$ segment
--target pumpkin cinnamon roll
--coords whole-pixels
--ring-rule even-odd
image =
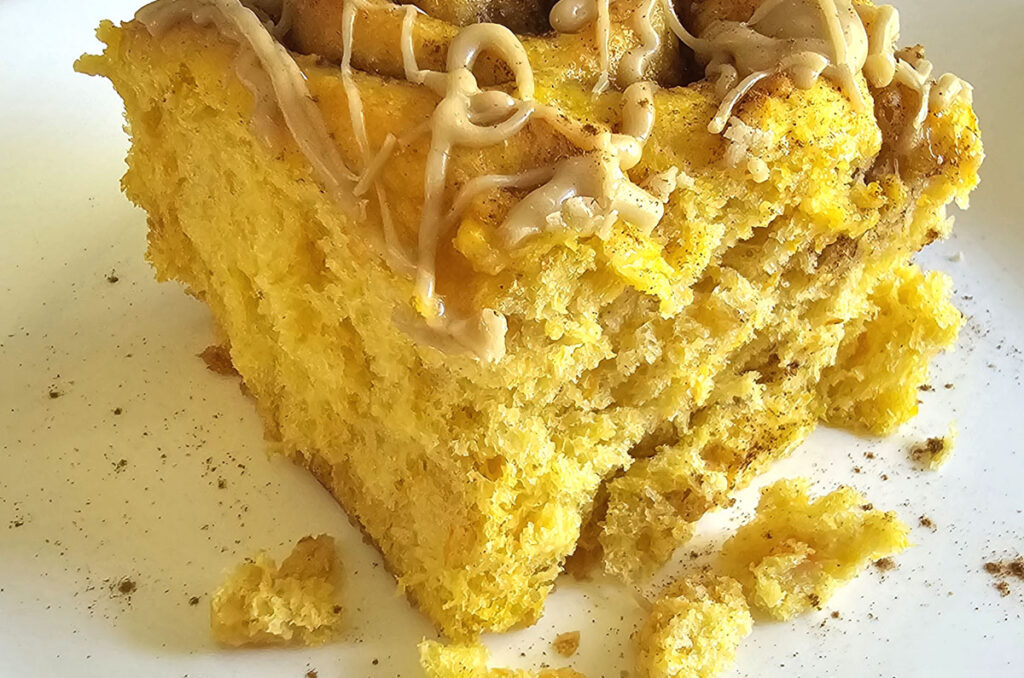
[[[149,257],[159,279],[174,279],[209,306],[272,439],[327,487],[378,548],[409,598],[451,638],[464,639],[533,622],[563,567],[592,564],[628,579],[650,574],[687,540],[696,520],[805,438],[819,422],[885,434],[912,415],[932,357],[953,344],[962,318],[950,301],[950,280],[911,263],[916,251],[949,233],[948,204],[967,204],[983,155],[969,84],[952,75],[938,75],[920,47],[900,48],[897,11],[860,0],[492,0],[398,4],[381,0],[157,0],[123,25],[102,24],[103,54],[80,59],[79,71],[108,77],[124,100],[132,144],[123,189],[149,216]]]

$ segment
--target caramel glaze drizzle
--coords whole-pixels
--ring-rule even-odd
[[[610,86],[610,0],[559,0],[553,6],[549,14],[549,23],[556,32],[570,34],[579,32],[589,24],[594,23],[600,73],[592,91],[599,95]],[[633,13],[634,29],[641,39],[641,44],[629,50],[624,56],[620,66],[619,83],[626,86],[642,81],[647,64],[662,44],[660,36],[653,26],[652,15],[657,0],[643,0]]]
[[[931,97],[931,65],[928,61],[912,64],[894,55],[899,33],[899,16],[891,6],[854,5],[853,0],[765,0],[746,22],[716,20],[698,36],[693,35],[680,22],[669,0],[662,0],[672,30],[706,65],[706,74],[716,79],[716,86],[722,101],[708,128],[711,133],[721,133],[739,102],[760,81],[776,73],[787,73],[798,88],[811,88],[822,75],[837,81],[858,111],[866,108],[866,100],[855,75],[862,73],[873,88],[887,87],[894,79],[919,93],[921,106],[899,145],[906,152],[916,145],[920,130],[929,112],[941,112],[958,96],[970,97],[970,86],[949,73],[941,79],[940,94]]]
[[[416,11],[409,9],[403,24],[403,57],[408,81],[425,85],[441,97],[430,119],[431,138],[424,179],[425,197],[420,220],[415,288],[417,299],[429,330],[449,336],[484,360],[496,361],[503,357],[505,350],[504,338],[507,327],[504,317],[490,309],[483,309],[476,319],[458,318],[446,312],[443,299],[436,294],[436,258],[443,222],[443,200],[449,159],[455,146],[479,148],[495,145],[512,137],[526,125],[534,111],[531,101],[534,91],[533,75],[525,49],[510,30],[497,24],[473,24],[461,30],[449,46],[445,72],[422,70],[416,65],[412,49],[411,27]],[[485,50],[493,52],[507,65],[513,74],[517,97],[495,90],[481,90],[472,71],[476,59]]]
[[[594,23],[595,34],[600,72],[593,88],[595,95],[603,92],[610,86],[610,0],[559,0],[552,7],[549,14],[549,22],[555,31],[561,33],[576,33],[589,24]]]
[[[363,175],[353,189],[354,195],[358,198],[372,187],[377,198],[381,217],[385,244],[385,255],[390,266],[397,271],[408,274],[413,270],[413,264],[400,244],[391,216],[391,211],[383,185],[377,180],[396,144],[396,138],[389,134],[375,158],[371,151],[366,128],[363,102],[359,89],[353,80],[351,64],[353,38],[357,10],[371,6],[366,0],[349,0],[344,3],[342,18],[342,32],[343,52],[340,68],[353,131],[363,163]]]
[[[472,196],[491,189],[544,183],[513,208],[498,232],[510,247],[537,231],[573,197],[588,196],[610,224],[618,213],[637,220],[648,233],[660,221],[663,204],[627,179],[623,171],[637,165],[642,150],[636,137],[627,134],[589,136],[562,119],[555,110],[533,100],[534,88],[533,73],[524,47],[511,31],[497,24],[474,24],[461,29],[449,47],[445,73],[418,69],[411,32],[417,11],[410,7],[403,18],[402,53],[407,80],[430,87],[441,99],[430,119],[431,142],[424,179],[425,199],[420,221],[416,282],[417,299],[429,330],[458,342],[484,360],[497,361],[504,355],[505,318],[487,308],[476,319],[451,316],[435,289],[437,252],[440,240]],[[534,116],[552,125],[587,153],[558,162],[556,166],[508,176],[488,175],[465,185],[447,215],[443,215],[443,196],[447,181],[447,164],[452,151],[457,146],[480,148],[500,143],[516,135]],[[481,90],[471,70],[478,55],[486,49],[504,61],[513,74],[516,97],[497,90]],[[648,83],[624,94],[626,108],[624,128],[633,128],[646,139],[653,123],[653,91]]]
[[[251,78],[242,80],[253,92],[256,101],[254,115],[265,116],[271,114],[266,102],[274,101],[296,143],[329,193],[351,215],[359,212],[352,192],[357,178],[346,166],[306,85],[305,77],[292,56],[274,37],[257,15],[238,0],[158,0],[138,10],[135,18],[157,37],[182,21],[191,21],[199,25],[213,26],[227,38],[251,49],[264,74],[264,78]],[[271,124],[271,120],[262,120],[260,124]]]
[[[474,24],[461,29],[449,46],[445,72],[419,69],[414,52],[413,30],[418,8],[407,4],[402,22],[401,49],[406,79],[431,89],[440,99],[428,122],[408,135],[431,134],[424,180],[425,193],[415,254],[410,256],[399,243],[380,174],[400,140],[389,134],[376,152],[371,149],[365,125],[363,102],[350,66],[356,10],[392,7],[377,0],[345,0],[343,9],[341,78],[362,166],[361,175],[347,168],[291,54],[276,40],[287,31],[292,11],[288,0],[252,0],[255,10],[236,0],[158,0],[140,9],[135,18],[156,36],[184,20],[214,27],[229,39],[249,48],[240,52],[237,68],[241,80],[254,96],[253,123],[260,135],[272,139],[278,114],[330,194],[350,214],[360,216],[366,208],[360,197],[373,190],[381,213],[387,262],[395,271],[412,277],[421,321],[395,320],[413,337],[447,351],[467,352],[486,362],[496,362],[505,355],[506,318],[491,308],[461,316],[447,310],[435,287],[439,241],[453,228],[472,200],[487,190],[536,187],[508,212],[496,233],[509,249],[541,231],[570,228],[605,238],[620,217],[648,234],[658,225],[679,172],[669,171],[655,177],[653,193],[633,183],[626,173],[638,164],[654,123],[654,84],[641,79],[648,61],[661,45],[651,17],[656,0],[644,0],[633,14],[641,44],[625,54],[617,81],[624,84],[621,133],[588,133],[550,107],[534,101],[534,75],[524,46],[510,30],[497,24]],[[898,13],[889,6],[854,5],[852,0],[765,0],[746,22],[714,21],[697,37],[682,25],[668,0],[661,0],[670,29],[703,60],[722,101],[708,128],[711,133],[723,133],[737,104],[758,82],[775,73],[787,73],[798,87],[809,88],[823,75],[837,81],[859,111],[867,105],[856,75],[862,73],[872,87],[886,87],[894,81],[919,93],[920,104],[900,144],[908,150],[915,146],[929,111],[942,111],[958,98],[971,98],[971,85],[948,73],[933,84],[931,62],[894,52],[899,32]],[[478,176],[462,186],[446,210],[444,203],[449,158],[456,147],[483,148],[507,141],[534,118],[550,125],[579,148],[582,154],[517,174]],[[559,0],[550,12],[551,27],[560,32],[577,32],[593,21],[595,25],[601,73],[593,90],[598,93],[609,87],[609,0]],[[485,49],[503,60],[514,76],[514,96],[501,91],[481,89],[471,69]],[[270,4],[281,18],[276,24],[263,19]],[[767,166],[755,173],[767,179]]]
[[[597,135],[595,148],[590,153],[561,160],[554,168],[552,178],[542,186],[529,194],[511,209],[498,231],[508,247],[513,247],[526,238],[550,227],[565,228],[570,223],[561,212],[573,201],[576,214],[592,232],[605,238],[619,216],[649,234],[663,217],[663,201],[632,182],[626,173],[640,162],[644,145],[652,130],[655,116],[653,86],[649,81],[630,85],[623,94],[623,114],[622,133],[614,134],[606,132]]]

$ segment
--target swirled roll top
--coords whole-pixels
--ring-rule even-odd
[[[639,186],[628,173],[639,164],[655,122],[656,81],[668,81],[682,70],[674,35],[693,52],[717,90],[720,105],[706,128],[713,134],[723,133],[735,151],[738,140],[757,136],[735,113],[748,92],[769,76],[787,76],[797,88],[810,89],[823,77],[841,87],[855,111],[871,110],[870,90],[897,83],[915,93],[919,102],[900,135],[899,152],[908,153],[920,142],[927,113],[944,110],[960,97],[970,98],[971,87],[950,73],[932,82],[932,65],[919,54],[896,51],[900,22],[895,9],[858,0],[710,0],[691,6],[693,32],[682,23],[671,0],[559,0],[546,12],[542,2],[420,2],[401,6],[377,0],[262,0],[159,0],[139,11],[136,18],[155,34],[182,20],[212,26],[242,47],[238,71],[253,94],[257,128],[268,128],[277,112],[325,188],[351,213],[361,213],[374,201],[381,215],[385,257],[394,270],[413,279],[419,320],[405,326],[447,350],[454,346],[490,362],[503,358],[506,323],[498,312],[488,308],[453,311],[438,288],[438,254],[463,206],[479,192],[513,187],[531,189],[496,226],[494,244],[512,250],[534,234],[565,229],[606,239],[619,219],[648,235],[658,226],[679,172],[676,167]],[[352,74],[359,69],[396,77],[430,89],[438,100],[423,130],[431,135],[423,176],[423,202],[413,252],[395,234],[389,198],[378,179],[399,141],[391,134],[379,148],[370,147],[360,90]],[[521,174],[484,176],[467,183],[455,199],[449,199],[449,160],[456,149],[482,149],[508,143],[534,121],[547,125],[575,150],[545,167],[525,168]],[[339,61],[361,167],[353,169],[345,164],[305,83],[303,73],[285,45]],[[621,125],[618,133],[574,121],[553,105],[535,100],[537,71],[556,75],[545,80],[549,89],[560,85],[589,88],[595,97],[610,89],[620,89]],[[543,15],[551,28],[545,36],[520,36],[504,25],[479,20],[507,14],[517,8],[527,15]],[[770,169],[761,159],[750,157],[745,164],[755,181],[766,182]],[[744,153],[726,153],[726,164],[737,167]]]

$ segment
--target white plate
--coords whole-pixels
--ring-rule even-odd
[[[214,340],[208,313],[175,285],[158,285],[144,261],[144,216],[117,191],[127,142],[120,128],[121,104],[108,83],[72,73],[71,63],[81,52],[98,49],[91,32],[101,18],[128,18],[136,0],[73,1],[4,0],[0,10],[0,245],[0,676],[301,676],[312,667],[322,676],[417,676],[415,645],[431,628],[395,591],[394,583],[330,497],[305,473],[265,453],[260,423],[234,381],[209,373],[195,355]],[[1002,598],[981,565],[989,559],[1024,553],[1024,413],[1022,385],[1024,334],[1024,188],[1020,184],[1024,136],[1021,132],[1024,6],[1019,0],[903,0],[905,41],[927,43],[938,68],[954,70],[974,83],[989,155],[982,186],[951,240],[932,247],[922,260],[953,274],[969,321],[956,353],[940,359],[918,419],[888,441],[862,439],[822,430],[767,477],[808,473],[822,491],[848,481],[879,506],[897,509],[912,526],[916,546],[898,559],[899,568],[883,575],[873,569],[840,592],[825,610],[786,624],[761,624],[742,649],[734,676],[1024,676],[1024,582],[1012,581],[1010,595]],[[320,649],[228,651],[213,646],[208,635],[207,598],[227,568],[260,548],[282,553],[299,537],[321,531],[338,537],[344,561],[348,629],[340,641]],[[487,639],[500,662],[521,666],[566,665],[549,647],[556,632],[581,629],[582,649],[572,663],[591,677],[618,677],[629,661],[628,637],[637,618],[630,593],[610,585],[563,582],[550,600],[545,617],[532,629]],[[907,463],[907,445],[944,431],[952,418],[959,422],[960,440],[952,461],[937,475],[916,471]],[[730,522],[749,516],[757,491],[752,487],[731,512],[711,517],[701,539],[715,541]],[[110,589],[125,576],[138,584],[129,597]],[[936,532],[916,526],[921,514],[936,522]]]

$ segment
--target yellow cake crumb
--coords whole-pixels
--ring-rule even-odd
[[[756,517],[737,531],[724,545],[720,557],[721,569],[739,581],[752,608],[778,620],[785,620],[813,608],[819,608],[828,601],[840,585],[855,576],[866,564],[889,556],[907,547],[909,529],[894,513],[875,510],[852,488],[844,487],[812,501],[809,495],[809,481],[799,478],[779,481],[763,490]]]
[[[583,674],[567,668],[557,669],[544,669],[536,671],[513,669],[487,668],[489,653],[483,645],[476,643],[443,644],[439,642],[424,640],[419,644],[420,662],[427,678],[584,678]]]
[[[934,471],[944,466],[952,454],[958,433],[955,423],[950,425],[945,435],[927,439],[924,443],[914,446],[911,450],[911,459],[920,466],[929,470]]]
[[[867,309],[859,321],[852,322],[840,347],[835,364],[824,372],[818,389],[826,405],[825,419],[830,423],[878,434],[889,433],[918,413],[918,389],[927,380],[930,361],[940,352],[953,347],[963,322],[963,316],[951,302],[952,280],[944,274],[937,272],[924,273],[915,265],[897,269],[896,274],[883,280],[871,293]]]
[[[697,575],[678,580],[657,600],[646,622],[637,634],[637,674],[639,678],[712,678],[725,670],[733,663],[737,646],[751,631],[753,621],[740,584],[734,578]]]
[[[579,648],[580,640],[580,631],[572,631],[563,633],[558,635],[553,642],[553,646],[556,651],[563,656],[569,657],[575,654]]]
[[[335,586],[332,580],[336,560],[334,540],[326,535],[302,538],[279,567],[263,552],[239,565],[214,595],[211,602],[211,630],[217,642],[229,646],[291,644],[318,645],[327,641],[336,633],[341,617],[341,607],[335,601]]]

